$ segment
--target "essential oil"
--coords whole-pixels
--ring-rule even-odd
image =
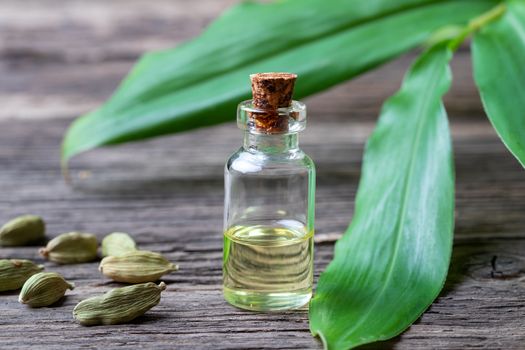
[[[225,170],[225,206],[223,276],[224,297],[232,305],[249,310],[270,311],[298,308],[307,304],[312,295],[315,182],[315,167],[313,162],[298,146],[298,132],[305,128],[306,118],[306,108],[303,103],[291,100],[296,75],[287,73],[263,73],[252,75],[253,100],[241,102],[238,109],[238,125],[244,132],[244,145],[228,159]]]

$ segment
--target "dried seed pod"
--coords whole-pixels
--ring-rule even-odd
[[[98,243],[96,238],[93,234],[76,232],[71,232],[62,234],[49,241],[46,247],[39,250],[40,254],[51,261],[63,264],[70,264],[88,262],[95,260],[97,256]]]
[[[30,277],[23,285],[19,298],[20,303],[33,307],[42,307],[51,305],[55,303],[63,297],[68,289],[73,290],[75,285],[66,281],[60,274],[52,272],[40,272]]]
[[[119,256],[132,251],[136,251],[136,244],[134,240],[126,233],[119,232],[115,232],[106,236],[102,241],[102,256]]]
[[[178,266],[172,263],[160,254],[148,251],[133,251],[120,256],[109,256],[104,258],[100,263],[99,270],[106,276],[118,282],[135,283],[152,282],[156,281],[165,274],[178,270]]]
[[[0,245],[5,246],[24,246],[33,243],[37,243],[43,240],[45,235],[45,223],[41,217],[32,215],[25,215],[12,219],[0,228]]]
[[[0,262],[0,292],[18,289],[22,287],[27,280],[33,275],[43,270],[45,266],[41,265],[37,265],[31,261],[27,260],[10,259],[2,259]]]
[[[163,281],[158,285],[150,282],[114,289],[101,296],[93,297],[82,301],[74,307],[73,315],[75,319],[83,325],[87,326],[96,325],[106,325],[119,324],[129,322],[142,315],[147,311],[159,303],[162,291],[166,289],[166,285]]]

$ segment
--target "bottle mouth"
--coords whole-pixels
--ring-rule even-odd
[[[295,133],[304,130],[306,126],[306,117],[307,113],[305,104],[301,102],[293,100],[289,107],[279,108],[275,110],[265,110],[255,107],[252,100],[247,100],[240,103],[237,110],[237,124],[240,129],[259,134],[280,134]]]

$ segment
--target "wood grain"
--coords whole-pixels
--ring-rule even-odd
[[[230,307],[221,297],[223,162],[240,144],[241,134],[233,123],[135,144],[92,151],[72,160],[73,187],[65,184],[59,172],[59,150],[61,137],[71,119],[104,101],[143,50],[167,48],[196,34],[234,0],[201,0],[123,1],[3,0],[0,7],[0,222],[24,213],[41,214],[48,223],[48,237],[70,230],[86,230],[100,237],[115,230],[130,232],[142,248],[161,252],[180,265],[180,270],[164,279],[169,285],[159,305],[130,325],[85,328],[74,322],[71,313],[76,302],[119,285],[100,276],[96,263],[65,266],[45,262],[47,270],[60,272],[78,285],[59,306],[33,310],[18,304],[16,292],[0,293],[0,349],[48,348],[57,349],[85,348],[228,349],[321,349],[321,343],[309,334],[306,310],[270,314],[246,312]],[[472,82],[468,52],[462,48],[452,64],[456,81],[445,102],[452,121],[457,175],[455,247],[449,277],[443,293],[414,326],[392,341],[365,346],[369,349],[523,349],[525,335],[525,173],[500,142],[485,118]],[[317,217],[315,278],[332,258],[333,244],[351,219],[364,142],[372,130],[382,101],[397,89],[404,72],[414,55],[410,54],[371,73],[306,100],[309,107],[309,125],[300,142],[318,165]],[[27,258],[42,262],[35,247],[18,248],[0,248],[0,258]]]

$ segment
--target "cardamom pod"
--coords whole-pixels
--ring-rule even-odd
[[[119,256],[131,251],[136,251],[136,244],[134,240],[126,233],[119,232],[115,232],[106,236],[102,241],[102,256]]]
[[[119,324],[129,322],[142,315],[147,311],[159,303],[162,291],[166,289],[166,285],[163,281],[158,285],[151,282],[113,289],[102,296],[93,297],[82,301],[74,308],[73,315],[75,319],[85,326],[98,325],[106,325]]]
[[[152,282],[156,281],[165,274],[178,270],[178,266],[174,264],[158,253],[147,251],[133,251],[120,256],[109,256],[102,259],[99,269],[104,275],[118,282],[135,283]]]
[[[46,247],[39,250],[40,254],[51,261],[61,264],[70,264],[88,262],[95,260],[97,256],[98,243],[95,235],[89,233],[72,232],[62,234],[49,241]]]
[[[0,262],[0,292],[18,289],[22,287],[28,278],[44,269],[44,265],[37,265],[31,261],[27,260],[10,259],[2,259]]]
[[[32,215],[25,215],[12,219],[0,228],[0,245],[5,246],[21,246],[42,241],[45,235],[45,223],[41,217]]]
[[[19,298],[19,303],[26,304],[32,307],[42,307],[54,304],[64,296],[67,289],[73,290],[75,286],[71,283],[67,282],[60,274],[52,272],[40,272],[30,277],[23,285]]]

